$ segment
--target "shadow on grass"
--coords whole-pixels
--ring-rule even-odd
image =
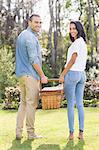
[[[83,140],[79,140],[77,144],[75,145],[74,146],[74,141],[70,140],[72,141],[68,141],[66,145],[63,150],[84,150],[84,148],[85,142]]]
[[[12,141],[12,146],[7,150],[32,150],[32,144],[31,146],[32,141],[31,140],[27,140],[22,143],[21,140],[16,140],[16,139]]]
[[[37,149],[36,147],[36,150],[60,150],[60,146],[57,144],[44,144],[40,145]]]

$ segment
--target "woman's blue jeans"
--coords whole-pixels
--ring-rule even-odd
[[[74,104],[76,100],[76,105],[78,110],[79,126],[79,130],[82,130],[83,132],[84,128],[84,115],[83,100],[84,87],[86,79],[86,76],[84,71],[68,71],[68,72],[65,77],[64,86],[64,90],[67,101],[68,114],[68,118],[69,130],[70,132],[74,132]]]

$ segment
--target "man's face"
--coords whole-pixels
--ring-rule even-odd
[[[34,32],[39,32],[41,27],[41,18],[37,16],[33,16],[31,19],[31,21],[29,21],[29,25],[32,29]]]

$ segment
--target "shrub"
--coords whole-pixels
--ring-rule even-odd
[[[90,82],[86,82],[85,87],[84,95],[84,99],[89,100],[94,99],[99,100],[99,82],[97,81],[88,81]]]
[[[93,57],[93,61],[89,55],[88,58],[86,67],[87,81],[92,80],[97,80],[98,82],[99,78],[99,75],[98,77],[99,73],[99,55],[94,55]]]
[[[99,106],[99,83],[95,81],[89,81],[88,83],[87,81],[85,87],[84,100],[85,98],[84,102],[84,106],[86,107],[90,107],[88,106],[94,107]],[[20,100],[20,91],[19,87],[6,87],[5,90],[5,97],[3,105],[4,110],[5,109],[18,109],[19,104]],[[61,102],[61,106],[62,108],[67,107],[67,100],[65,98],[61,98],[64,99]],[[42,103],[41,98],[38,103],[38,108],[42,108]]]
[[[19,87],[6,87],[5,90],[5,97],[3,105],[3,109],[17,109],[19,105],[20,99],[20,91]]]
[[[12,51],[11,46],[5,45],[1,47],[0,48],[0,98],[3,98],[4,100],[5,91],[5,87],[12,86],[16,85],[17,80],[14,73],[15,70],[14,63],[13,64],[14,60],[12,57]]]
[[[61,108],[66,108],[67,106],[67,100],[65,99],[61,101]]]
[[[6,87],[5,90],[5,99],[2,101],[4,101],[3,104],[3,109],[18,109],[20,102],[20,88],[18,87]],[[38,103],[38,108],[42,108],[42,104],[40,99]]]

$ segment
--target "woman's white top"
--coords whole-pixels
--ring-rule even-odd
[[[70,70],[75,71],[84,71],[86,66],[87,54],[87,46],[83,38],[81,37],[77,39],[71,44],[71,45],[68,50],[67,59],[67,61],[65,67],[66,67],[71,58],[73,53],[77,53],[77,57],[75,62],[71,68],[70,69]]]

